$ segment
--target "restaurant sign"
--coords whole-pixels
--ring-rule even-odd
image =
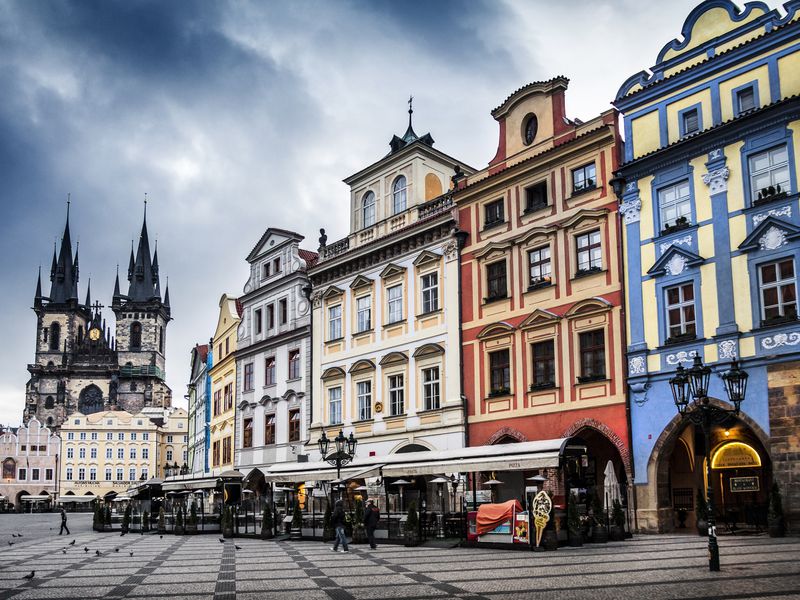
[[[749,445],[742,442],[730,442],[721,447],[714,455],[712,462],[712,468],[717,469],[742,468],[757,468],[761,466],[761,460],[759,455],[754,448]]]
[[[746,477],[732,477],[730,480],[730,488],[731,492],[752,492],[761,490],[758,476],[748,476]]]

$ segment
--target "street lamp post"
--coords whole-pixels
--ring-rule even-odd
[[[704,435],[706,458],[706,500],[708,509],[708,533],[709,571],[720,571],[719,550],[716,534],[714,511],[713,484],[711,470],[711,432],[713,425],[722,423],[732,416],[737,416],[746,392],[748,373],[738,366],[738,362],[734,360],[730,369],[722,375],[727,395],[734,408],[726,409],[712,405],[707,395],[712,368],[704,365],[699,355],[695,355],[692,367],[686,369],[680,364],[676,370],[676,375],[669,380],[675,404],[680,415],[696,426],[701,426]]]
[[[351,462],[355,456],[357,445],[358,443],[351,431],[349,437],[345,437],[342,429],[339,433],[333,440],[334,444],[334,451],[329,454],[328,452],[331,440],[328,439],[324,431],[318,442],[319,449],[323,460],[336,467],[337,471],[337,480],[341,480],[341,467],[345,466]]]

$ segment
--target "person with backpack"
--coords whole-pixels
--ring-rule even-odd
[[[369,544],[371,549],[377,549],[375,538],[375,533],[380,517],[380,511],[375,505],[373,499],[368,499],[364,516],[364,524],[366,531]]]
[[[67,526],[67,515],[63,506],[60,511],[61,521],[61,527],[58,535],[62,535],[65,529],[68,536],[70,532]]]
[[[334,545],[331,550],[335,552],[338,551],[338,547],[341,541],[343,552],[349,552],[347,538],[345,532],[346,517],[342,500],[337,500],[334,506],[334,509],[331,516],[331,524],[334,528],[336,533]]]

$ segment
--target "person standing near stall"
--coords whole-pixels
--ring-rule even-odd
[[[375,533],[380,517],[380,511],[375,505],[373,499],[368,499],[364,517],[364,523],[370,548],[374,550],[377,546],[375,540]]]
[[[333,512],[331,516],[331,523],[335,530],[336,534],[334,545],[332,551],[336,552],[341,541],[343,552],[349,552],[348,547],[347,538],[345,532],[345,526],[346,518],[342,500],[337,500],[334,506]]]

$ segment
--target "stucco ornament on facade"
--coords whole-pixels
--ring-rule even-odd
[[[669,248],[674,245],[679,246],[691,246],[692,240],[692,235],[686,235],[686,236],[679,238],[674,239],[660,244],[659,248],[660,248],[662,254]]]
[[[636,356],[629,359],[629,374],[632,375],[644,374],[646,371],[646,362],[644,356]]]
[[[771,226],[759,240],[759,245],[762,250],[773,250],[787,244],[786,232],[776,227]]]
[[[625,224],[635,223],[640,221],[640,214],[642,203],[640,198],[638,197],[632,199],[626,200],[621,203],[618,211],[623,215]]]
[[[444,256],[446,260],[451,260],[457,256],[457,252],[458,246],[456,240],[448,240],[442,247],[442,251]]]
[[[730,169],[726,166],[713,170],[702,176],[704,183],[709,186],[709,191],[711,195],[727,191],[727,180],[730,175]]]
[[[761,344],[764,349],[769,350],[782,346],[795,346],[800,344],[800,333],[796,332],[792,332],[790,333],[778,333],[774,335],[765,337],[761,340]]]
[[[676,353],[667,355],[666,360],[667,364],[674,366],[680,363],[686,363],[691,362],[696,355],[697,355],[697,351],[692,350],[690,351],[680,351]]]
[[[718,345],[718,353],[719,359],[727,359],[732,360],[736,359],[737,355],[737,343],[733,340],[722,340]]]
[[[762,222],[769,216],[779,217],[783,216],[791,218],[792,213],[791,206],[787,205],[779,209],[773,209],[766,212],[757,214],[752,217],[752,221],[754,226],[758,226]]]
[[[670,259],[665,266],[666,272],[671,275],[679,275],[686,269],[687,265],[687,261],[685,257],[680,254],[674,254]]]

